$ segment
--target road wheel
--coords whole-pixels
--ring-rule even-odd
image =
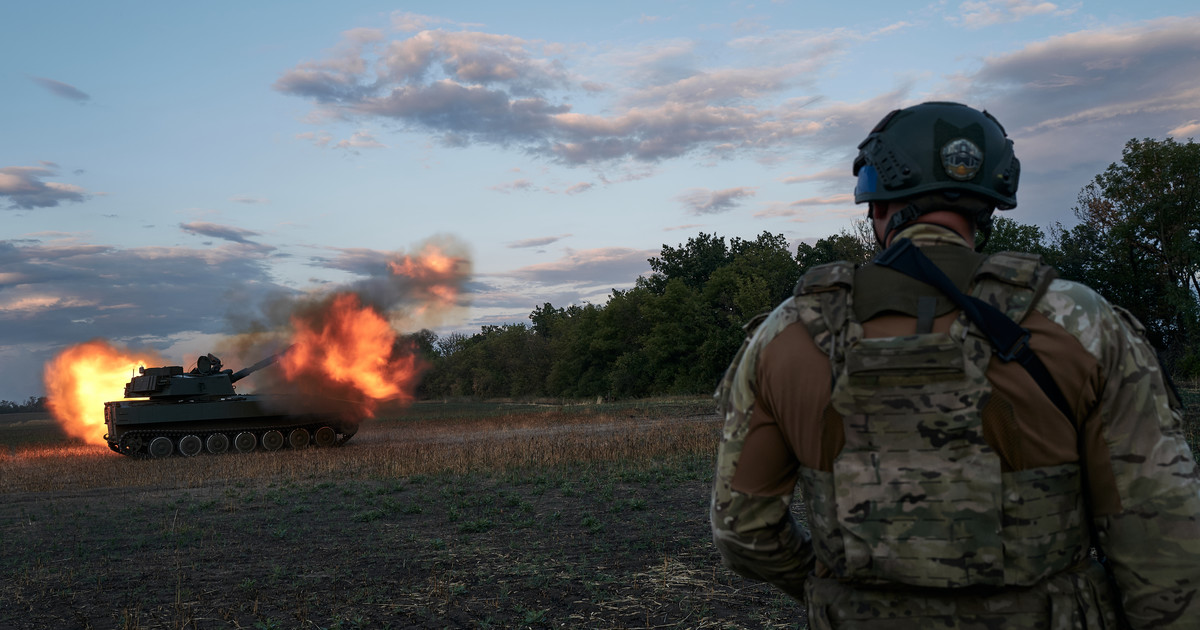
[[[152,439],[147,450],[151,456],[157,458],[161,458],[170,456],[174,450],[174,445],[170,438],[163,436],[159,436]]]
[[[222,433],[215,433],[206,438],[206,447],[209,452],[213,454],[223,454],[229,449],[229,437]]]
[[[257,438],[252,432],[241,432],[234,438],[234,447],[240,452],[249,452],[254,450],[257,444]]]
[[[332,427],[326,426],[321,426],[315,433],[315,437],[314,441],[316,446],[324,448],[333,446],[336,442],[337,436],[336,432]]]
[[[292,449],[302,449],[308,446],[310,440],[310,436],[307,430],[303,428],[298,428],[291,431],[288,437],[288,442]]]
[[[263,434],[262,439],[262,444],[263,448],[269,451],[274,451],[280,449],[284,443],[284,436],[279,430],[272,430]]]
[[[194,435],[187,435],[180,439],[177,446],[179,451],[183,456],[190,457],[194,456],[200,453],[203,447],[203,443],[200,438]]]

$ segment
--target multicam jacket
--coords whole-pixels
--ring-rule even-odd
[[[716,394],[726,419],[710,511],[715,542],[728,566],[745,577],[768,581],[809,606],[810,622],[816,628],[939,627],[1118,627],[1120,610],[1133,628],[1200,628],[1200,473],[1182,434],[1182,410],[1136,320],[1080,284],[1058,279],[1032,256],[1004,254],[988,258],[971,251],[961,237],[941,227],[918,223],[896,236],[913,240],[962,290],[993,303],[1031,332],[1030,344],[1067,398],[1074,417],[1065,417],[1023,368],[1000,360],[960,310],[929,286],[878,266],[830,265],[805,274],[794,296],[754,325]],[[809,528],[793,517],[792,496],[799,482]],[[1108,575],[1087,551],[1094,545],[1107,560]]]

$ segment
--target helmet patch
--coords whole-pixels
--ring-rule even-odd
[[[941,160],[946,173],[952,178],[958,181],[967,181],[973,179],[982,165],[984,155],[977,145],[965,138],[957,138],[946,143],[941,150]]]

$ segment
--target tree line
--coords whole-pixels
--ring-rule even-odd
[[[790,250],[784,235],[764,232],[752,241],[702,233],[677,246],[663,245],[659,255],[649,259],[651,274],[637,278],[632,289],[612,291],[605,304],[539,305],[528,316],[530,323],[483,326],[479,333],[438,335],[426,330],[409,337],[430,364],[418,394],[423,397],[513,397],[618,398],[711,392],[743,339],[743,326],[757,314],[767,311],[788,297],[800,276],[811,267],[840,259],[866,263],[876,252],[873,234],[865,218],[842,232]],[[1040,254],[1062,277],[1086,283],[1114,303],[1129,309],[1145,326],[1150,341],[1159,349],[1165,365],[1177,377],[1200,376],[1200,201],[1200,145],[1167,140],[1129,140],[1118,163],[1114,163],[1081,190],[1074,213],[1079,222],[1070,228],[1056,222],[1047,230],[998,215],[985,251],[1024,251]]]
[[[45,412],[47,409],[45,396],[30,396],[22,403],[6,400],[0,400],[0,414],[39,412]]]

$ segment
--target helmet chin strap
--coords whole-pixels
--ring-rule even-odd
[[[888,236],[919,217],[923,212],[914,202],[910,201],[906,206],[892,215],[889,219],[881,237],[878,230],[873,230],[877,244],[881,250],[888,248],[886,242]],[[869,207],[868,218],[873,219],[876,207],[875,202],[870,202]]]
[[[892,215],[889,219],[882,237],[876,231],[875,236],[880,249],[886,249],[885,242],[888,236],[908,225],[927,212],[914,201],[910,200],[907,205]],[[992,208],[969,213],[964,208],[958,209],[946,208],[967,216],[972,220],[980,236],[974,248],[975,252],[980,252],[986,245],[992,233],[993,223]],[[875,211],[875,203],[872,202],[869,206],[868,218],[873,218]]]
[[[917,206],[915,202],[910,201],[906,206],[892,215],[889,220],[885,232],[885,237],[893,232],[914,221],[926,211]]]
[[[981,252],[988,242],[992,233],[993,225],[993,216],[991,210],[977,212],[975,217],[976,229],[980,233],[980,237],[975,246],[974,251]]]

